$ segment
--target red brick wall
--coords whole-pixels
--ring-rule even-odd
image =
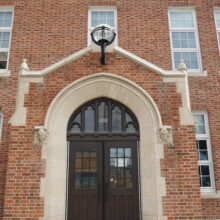
[[[192,108],[196,110],[208,110],[216,183],[216,188],[220,191],[220,167],[219,163],[220,153],[220,123],[219,119],[220,105],[220,80],[219,76],[220,64],[220,59],[213,15],[213,6],[220,6],[220,2],[213,0],[194,1],[190,0],[122,0],[118,1],[114,0],[99,1],[93,0],[78,1],[74,0],[37,0],[0,0],[0,5],[15,5],[15,12],[9,68],[13,74],[7,78],[0,78],[0,108],[4,114],[4,126],[0,149],[0,219],[2,214],[2,209],[5,197],[5,219],[18,219],[22,218],[37,219],[43,215],[43,200],[39,194],[39,184],[40,178],[44,173],[44,163],[41,159],[41,149],[33,144],[33,127],[43,123],[46,111],[50,103],[59,91],[73,81],[89,74],[100,72],[109,72],[123,76],[135,82],[147,91],[153,98],[161,112],[163,123],[174,126],[174,137],[175,149],[170,149],[165,146],[165,158],[162,162],[162,174],[166,177],[167,189],[167,195],[164,199],[164,214],[171,218],[180,217],[187,219],[201,216],[201,202],[199,191],[196,161],[194,130],[192,127],[180,127],[178,109],[181,104],[180,95],[176,93],[175,84],[162,84],[160,77],[116,54],[108,54],[108,66],[99,66],[99,54],[89,55],[58,70],[45,78],[44,83],[31,84],[30,91],[25,100],[25,105],[28,109],[27,126],[10,128],[9,120],[15,109],[15,104],[18,80],[18,69],[22,58],[26,58],[31,69],[41,69],[85,47],[87,43],[87,22],[88,6],[95,5],[117,5],[118,21],[119,46],[167,70],[171,70],[171,58],[167,11],[169,6],[195,6],[196,11],[203,67],[208,71],[208,77],[189,77],[190,93]],[[202,203],[205,217],[215,219],[220,218],[219,199],[203,199]],[[7,176],[7,190],[4,189]]]

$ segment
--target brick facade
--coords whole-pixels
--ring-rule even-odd
[[[87,46],[88,12],[88,7],[94,5],[117,6],[118,19],[118,43],[120,47],[166,70],[172,70],[168,19],[168,6],[194,6],[196,11],[201,53],[203,68],[207,70],[208,76],[196,77],[189,77],[190,102],[192,110],[204,110],[208,111],[215,177],[216,190],[220,191],[220,167],[219,163],[220,153],[219,147],[220,133],[220,123],[219,119],[220,105],[220,58],[213,12],[214,7],[220,7],[220,1],[216,0],[195,1],[191,0],[144,0],[132,1],[122,0],[118,1],[114,0],[99,1],[93,0],[78,1],[74,0],[40,0],[36,1],[32,0],[0,0],[0,5],[14,5],[15,9],[10,55],[9,69],[11,70],[11,77],[0,77],[0,109],[4,114],[3,130],[0,148],[0,218],[7,220],[18,219],[39,219],[44,217],[44,199],[40,193],[40,179],[45,176],[45,168],[46,160],[42,160],[42,147],[33,144],[33,128],[44,123],[46,113],[50,104],[58,93],[69,84],[83,77],[96,73],[106,72],[121,76],[134,82],[142,88],[152,97],[160,112],[163,124],[172,126],[174,147],[164,146],[164,157],[161,161],[161,175],[166,179],[166,194],[163,198],[163,215],[170,219],[220,219],[220,198],[205,198],[200,194],[194,127],[181,125],[178,108],[182,106],[181,95],[177,91],[175,83],[164,83],[161,76],[156,74],[152,71],[117,53],[107,53],[107,65],[103,66],[99,64],[100,53],[91,52],[45,76],[42,83],[30,83],[29,93],[25,95],[24,105],[27,109],[26,126],[11,126],[9,121],[15,110],[18,84],[19,67],[23,58],[27,58],[29,67],[33,70],[42,69]]]

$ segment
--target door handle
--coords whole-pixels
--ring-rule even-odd
[[[109,199],[109,184],[107,183],[105,183],[105,201],[108,201]]]

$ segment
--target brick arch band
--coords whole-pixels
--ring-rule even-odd
[[[139,123],[140,129],[140,190],[141,204],[142,220],[153,220],[166,219],[162,213],[162,197],[165,196],[165,181],[160,172],[160,161],[163,156],[163,146],[158,137],[158,130],[162,125],[160,114],[156,105],[150,96],[140,87],[129,80],[122,77],[106,73],[98,73],[80,79],[74,82],[62,90],[55,98],[52,102],[47,112],[44,126],[48,133],[47,143],[43,147],[43,157],[46,161],[46,172],[45,176],[41,181],[41,195],[44,199],[45,203],[44,208],[45,214],[42,219],[49,220],[65,220],[67,183],[68,176],[67,171],[67,166],[68,156],[66,135],[68,122],[73,112],[79,107],[90,100],[102,97],[110,98],[123,104],[131,110],[135,115]]]

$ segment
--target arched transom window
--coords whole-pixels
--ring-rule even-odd
[[[87,103],[79,108],[73,115],[70,120],[68,127],[68,133],[76,134],[79,133],[107,133],[138,133],[139,129],[138,127],[138,123],[135,117],[132,112],[123,105],[115,101],[108,99],[104,98],[100,98]]]

